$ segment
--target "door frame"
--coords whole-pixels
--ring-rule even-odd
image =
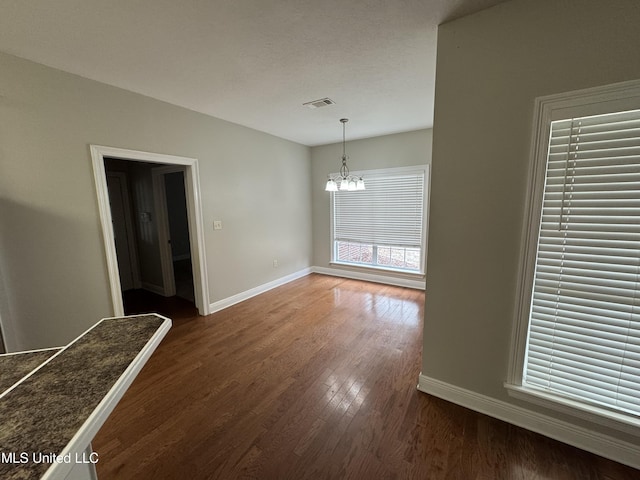
[[[90,145],[90,149],[104,245],[113,311],[114,316],[124,316],[124,310],[115,245],[106,179],[104,159],[108,157],[122,160],[164,164],[171,167],[181,166],[184,170],[185,188],[190,235],[190,242],[194,280],[195,304],[200,315],[206,315],[210,314],[208,279],[206,266],[205,245],[198,160],[194,158],[184,157],[96,145]]]
[[[175,278],[173,264],[173,258],[171,246],[169,242],[170,238],[170,231],[164,174],[182,172],[184,177],[185,185],[185,195],[187,194],[186,175],[185,167],[177,165],[171,165],[167,166],[151,168],[155,213],[157,221],[156,224],[160,249],[160,256],[165,296],[172,296],[176,294]],[[190,242],[193,234],[191,226],[191,222],[189,222],[189,234]]]

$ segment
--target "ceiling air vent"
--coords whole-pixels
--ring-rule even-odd
[[[334,101],[328,98],[323,98],[321,99],[312,101],[304,103],[303,106],[305,106],[311,109],[314,109],[327,106],[330,105],[334,105],[335,103]]]

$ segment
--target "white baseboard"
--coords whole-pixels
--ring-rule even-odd
[[[248,290],[234,295],[210,304],[209,309],[210,314],[224,309],[272,289],[290,282],[297,279],[305,276],[311,273],[311,268],[306,268],[302,270]]]
[[[535,432],[579,448],[635,468],[640,469],[640,445],[627,442],[580,427],[564,421],[476,393],[420,374],[419,379],[418,390],[515,425]]]
[[[146,282],[141,282],[141,288],[143,289],[162,296],[165,296],[165,293],[163,287],[153,284]]]
[[[315,266],[311,268],[311,272],[327,275],[366,281],[404,287],[425,290],[426,286],[426,281],[422,280],[414,280],[406,278],[397,277],[381,274],[357,271],[335,268],[331,268]]]

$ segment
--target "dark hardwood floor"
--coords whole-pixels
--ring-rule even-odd
[[[130,315],[148,313],[152,312],[161,314],[175,320],[192,319],[198,316],[198,312],[193,301],[182,298],[178,296],[166,297],[141,289],[129,290],[123,293],[123,301],[125,314]]]
[[[417,391],[421,359],[424,292],[318,275],[310,275],[207,317],[197,317],[194,312],[176,315],[173,327],[93,441],[93,448],[99,454],[98,475],[99,479],[344,479],[639,479],[640,472]]]

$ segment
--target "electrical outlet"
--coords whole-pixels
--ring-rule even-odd
[[[278,260],[276,259],[274,259],[273,262],[273,267],[275,268],[279,266],[278,264]]]
[[[223,228],[222,225],[222,221],[218,220],[215,220],[214,223],[214,230],[221,230]]]

